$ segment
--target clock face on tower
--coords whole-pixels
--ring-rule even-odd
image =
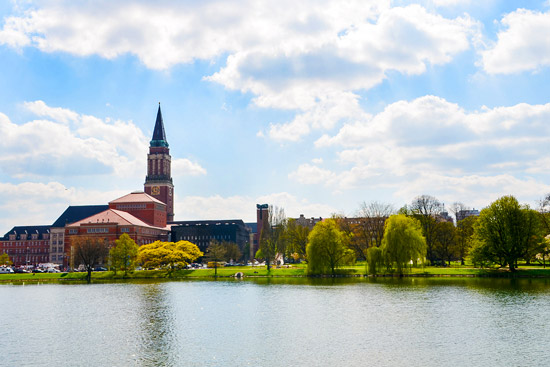
[[[153,196],[160,195],[160,187],[158,186],[152,186],[151,191],[151,193]]]

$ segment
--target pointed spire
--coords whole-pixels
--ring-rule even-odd
[[[167,141],[163,123],[163,120],[160,105],[160,101],[156,119],[153,135],[150,145],[152,147],[158,147],[162,146],[167,147],[169,146]]]

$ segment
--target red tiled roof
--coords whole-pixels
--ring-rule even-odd
[[[166,205],[166,204],[159,200],[149,195],[144,192],[133,192],[124,196],[109,202],[109,204],[114,203],[133,203],[154,202],[159,204]]]
[[[109,209],[102,212],[89,217],[82,220],[74,223],[67,227],[71,227],[80,226],[84,224],[98,224],[115,223],[119,225],[135,225],[143,227],[155,228],[159,229],[163,229],[167,230],[168,228],[155,227],[148,224],[139,219],[127,212],[122,211],[113,209]]]

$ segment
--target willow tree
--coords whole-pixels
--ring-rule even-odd
[[[384,237],[382,241],[382,248],[383,256],[387,263],[391,267],[396,266],[397,271],[401,276],[410,262],[416,263],[418,260],[423,261],[426,255],[427,248],[425,239],[422,233],[422,228],[418,220],[402,214],[390,216],[386,222]]]
[[[183,267],[194,261],[198,258],[204,255],[195,244],[188,241],[168,242],[156,241],[150,244],[143,245],[139,248],[138,255],[138,261],[142,263],[145,267],[160,267],[168,269],[167,270],[170,277],[173,270],[178,267]]]
[[[340,229],[336,219],[327,219],[316,224],[308,237],[308,244],[306,249],[308,262],[307,271],[309,275],[331,274],[335,276],[337,267],[348,264],[353,263],[355,259],[355,253],[348,247],[349,241],[349,237]]]

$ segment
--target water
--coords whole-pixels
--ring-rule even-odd
[[[95,284],[50,284],[0,285],[0,364],[7,366],[49,365],[62,366],[291,366],[398,366],[476,366],[495,365],[518,366],[547,366],[550,347],[550,284],[549,280],[471,279],[369,279],[319,280],[297,279],[245,281],[191,281]]]

